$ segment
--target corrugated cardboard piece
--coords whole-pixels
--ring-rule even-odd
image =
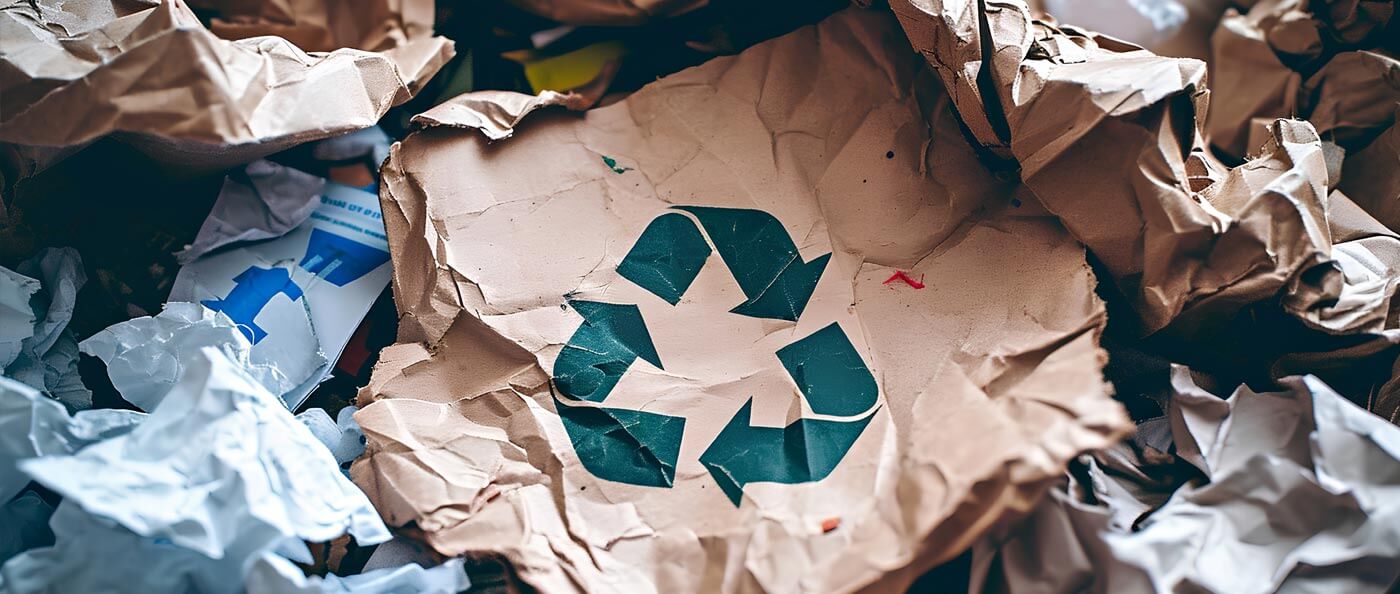
[[[0,80],[0,141],[25,146],[40,152],[83,145],[112,133],[165,163],[214,169],[249,161],[301,143],[371,126],[392,106],[407,101],[452,54],[452,43],[444,38],[424,35],[377,54],[349,48],[311,55],[283,39],[268,36],[227,42],[204,28],[183,1],[168,0],[154,7],[95,0],[63,3],[13,1],[0,8],[0,30],[6,49],[0,57],[5,74]],[[36,158],[39,169],[53,156]]]
[[[1099,373],[1104,357],[1096,342],[1106,317],[1082,249],[1057,223],[983,168],[960,132],[945,93],[912,53],[892,17],[849,10],[819,24],[660,80],[616,104],[578,116],[560,111],[535,113],[511,139],[493,144],[466,125],[499,119],[472,113],[470,100],[436,115],[437,124],[397,144],[384,171],[383,203],[401,319],[400,343],[385,350],[356,417],[370,443],[351,473],[392,526],[412,526],[440,554],[497,555],[527,584],[543,591],[828,591],[905,586],[928,567],[963,550],[990,527],[1026,510],[1076,453],[1112,444],[1129,426]]]

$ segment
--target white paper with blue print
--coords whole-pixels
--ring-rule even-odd
[[[295,389],[281,395],[289,407],[295,409],[327,374],[371,305],[389,282],[391,275],[388,250],[377,195],[336,183],[327,183],[318,207],[303,224],[280,238],[238,246],[206,255],[180,269],[169,300],[197,302],[229,316],[252,343],[256,358],[284,361],[280,368],[289,376],[307,378]]]

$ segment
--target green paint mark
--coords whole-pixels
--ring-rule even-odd
[[[856,421],[844,422],[810,419],[800,419],[783,428],[756,427],[750,425],[752,402],[750,398],[732,418],[699,459],[734,505],[740,506],[744,485],[756,482],[771,482],[791,484],[816,481],[826,478],[837,465],[868,424],[873,414]]]
[[[768,213],[756,210],[690,206],[677,207],[692,213],[698,219],[747,298],[745,302],[733,308],[731,312],[751,317],[796,321],[804,310],[830,258],[829,253],[804,263],[793,241],[779,221]]]
[[[815,413],[836,416],[850,416],[866,411],[876,403],[878,388],[873,376],[847,336],[837,323],[833,323],[812,334],[777,351],[777,356]]]
[[[684,418],[634,410],[565,405],[556,398],[556,408],[584,467],[601,479],[643,486],[672,487],[685,423]]]
[[[618,167],[616,159],[606,156],[602,156],[602,161],[614,172],[618,174],[624,173],[633,169],[629,167]]]
[[[698,274],[712,250],[690,219],[678,213],[668,213],[658,217],[651,222],[618,267],[617,273],[675,306]]]
[[[661,369],[661,362],[639,310],[635,305],[622,305],[584,301],[569,301],[571,305],[583,316],[584,322],[574,333],[554,364],[555,382],[561,392],[570,397],[595,402],[602,402],[634,361],[640,357]]]

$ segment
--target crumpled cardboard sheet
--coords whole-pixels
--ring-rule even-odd
[[[511,140],[491,144],[475,131],[438,126],[413,134],[394,149],[384,171],[383,205],[393,256],[401,342],[384,350],[356,417],[370,444],[350,472],[392,526],[411,525],[442,555],[489,555],[503,559],[517,578],[540,591],[836,591],[904,587],[929,567],[960,552],[989,527],[1025,510],[1074,453],[1108,445],[1124,432],[1126,419],[1101,378],[1097,338],[1105,317],[1081,248],[1064,230],[980,166],[950,112],[950,103],[887,15],[848,9],[818,24],[652,83],[618,104],[575,115],[557,111],[533,115]],[[620,353],[620,359],[579,367],[573,362]],[[646,234],[677,249],[653,250]],[[590,374],[607,386],[589,391]],[[670,272],[693,272],[690,283]],[[804,340],[830,347],[805,350]]]
[[[477,130],[491,140],[501,140],[512,136],[515,127],[529,114],[544,107],[559,106],[578,111],[584,110],[592,104],[588,99],[580,95],[546,90],[535,96],[512,92],[491,90],[466,93],[452,98],[412,118],[411,123],[422,128],[441,126]]]
[[[613,26],[641,24],[653,18],[678,16],[708,5],[708,0],[507,0],[510,4],[548,19],[568,24]]]
[[[389,533],[363,494],[342,475],[330,452],[270,393],[218,350],[205,347],[150,415],[130,432],[95,443],[73,454],[30,458],[19,463],[25,474],[64,497],[52,521],[56,541],[53,547],[27,551],[0,567],[5,592],[117,591],[137,582],[150,592],[178,592],[192,587],[205,592],[241,592],[242,577],[258,556],[279,555],[310,562],[304,541],[323,542],[348,532],[365,545],[389,540]],[[92,571],[91,560],[103,558],[106,571]]]
[[[111,133],[165,163],[188,168],[215,169],[249,161],[295,145],[373,125],[390,107],[405,102],[453,55],[451,42],[441,37],[419,37],[380,53],[341,48],[326,54],[309,54],[284,39],[267,36],[227,42],[205,29],[181,0],[167,0],[156,6],[132,12],[118,11],[119,5],[96,0],[63,3],[13,1],[0,8],[0,31],[6,50],[0,58],[7,75],[0,80],[0,142],[43,149],[80,146]],[[48,162],[30,164],[40,169]]]
[[[1400,61],[1382,51],[1373,51],[1392,15],[1365,9],[1369,7],[1394,9],[1393,2],[1323,2],[1327,9],[1316,14],[1309,11],[1310,3],[1299,0],[1266,0],[1255,4],[1244,14],[1229,8],[1212,38],[1212,102],[1204,131],[1214,147],[1235,158],[1255,154],[1267,123],[1279,117],[1307,118],[1321,134],[1350,150],[1360,149],[1393,122],[1394,105],[1400,101]],[[1337,12],[1339,20],[1329,20],[1330,13]],[[1343,15],[1348,6],[1356,12]]]
[[[411,40],[431,36],[434,22],[434,1],[424,0],[191,0],[190,6],[215,10],[218,16],[211,20],[210,30],[223,39],[241,39],[259,36],[274,36],[286,39],[305,51],[332,51],[345,47],[371,51],[381,51],[402,45]]]
[[[0,294],[10,312],[5,316],[14,322],[2,331],[5,337],[0,344],[0,368],[3,374],[40,390],[61,402],[70,410],[76,411],[91,407],[92,393],[83,385],[77,369],[78,344],[69,327],[78,293],[87,279],[79,253],[71,248],[43,248],[32,258],[21,263],[16,271],[0,268]]]
[[[1023,525],[999,542],[990,540],[975,549],[973,592],[1168,592],[1199,591],[1263,594],[1277,592],[1384,592],[1400,575],[1400,429],[1353,405],[1313,376],[1287,378],[1280,392],[1255,392],[1241,385],[1227,400],[1198,387],[1185,367],[1174,367],[1169,415],[1142,424],[1135,439],[1083,460],[1079,473],[1070,473]]]
[[[1200,337],[1258,313],[1241,314],[1248,307],[1271,307],[1319,337],[1384,332],[1390,297],[1342,303],[1342,294],[1360,295],[1372,286],[1350,286],[1328,227],[1329,155],[1315,129],[1307,121],[1273,120],[1256,158],[1232,170],[1215,172],[1197,128],[1206,98],[1204,64],[1194,60],[1159,57],[1119,41],[1067,27],[1059,29],[1031,20],[1023,3],[1014,0],[979,3],[959,0],[924,3],[897,2],[893,5],[913,43],[945,81],[961,118],[986,154],[1007,159],[1006,168],[1017,168],[1028,190],[1080,240],[1105,267],[1138,316],[1140,334],[1176,341],[1188,358],[1233,357]],[[1268,354],[1246,375],[1265,371],[1278,354],[1265,347]],[[1371,253],[1389,269],[1397,268],[1383,251]]]
[[[1400,162],[1400,126],[1393,124],[1362,150],[1347,153],[1343,164],[1339,188],[1348,195],[1377,220],[1392,230],[1400,230],[1400,168],[1395,165]]]

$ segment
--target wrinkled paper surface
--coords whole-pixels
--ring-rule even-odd
[[[91,407],[91,392],[83,385],[78,373],[78,344],[68,325],[72,318],[78,292],[88,279],[78,252],[71,248],[43,248],[32,258],[20,264],[17,272],[0,268],[0,292],[8,310],[5,317],[14,324],[3,331],[7,336],[0,346],[0,367],[6,375],[38,389],[61,402],[71,410],[82,410]]]
[[[8,500],[20,492],[30,479],[19,470],[18,463],[33,457],[70,455],[92,443],[127,433],[140,423],[147,415],[135,411],[104,409],[81,411],[73,416],[59,403],[44,396],[31,387],[8,378],[0,377],[0,500]]]
[[[238,39],[268,35],[285,38],[306,51],[332,51],[345,47],[374,51],[386,50],[404,44],[407,40],[431,35],[434,18],[434,3],[427,0],[191,0],[190,5],[217,10],[218,16],[211,22],[211,31],[224,39]]]
[[[109,379],[125,400],[146,411],[153,411],[191,364],[202,358],[201,349],[207,347],[218,349],[271,393],[281,395],[295,390],[312,378],[311,374],[325,362],[313,352],[289,353],[253,348],[245,336],[228,316],[194,303],[169,302],[157,316],[136,318],[108,327],[80,344],[81,351],[105,362]]]
[[[1246,67],[1251,77],[1226,77],[1212,93],[1205,90],[1205,63],[1190,59],[1161,57],[1106,36],[1033,20],[1020,0],[900,2],[892,5],[910,39],[946,84],[959,115],[985,156],[1010,176],[1017,173],[1034,199],[1057,217],[1089,250],[1133,308],[1122,320],[1179,360],[1255,383],[1308,372],[1322,376],[1356,402],[1377,402],[1373,410],[1394,410],[1400,387],[1388,382],[1398,340],[1388,319],[1400,261],[1395,234],[1384,232],[1356,242],[1333,221],[1332,184],[1336,182],[1343,131],[1358,129],[1350,114],[1379,119],[1380,109],[1351,110],[1347,91],[1358,80],[1384,78],[1382,67],[1366,77],[1335,76],[1337,92],[1328,93],[1326,81],[1318,84],[1320,113],[1337,110],[1337,116],[1315,125],[1266,109],[1254,120],[1253,158],[1230,170],[1212,157],[1206,140],[1234,142],[1225,136],[1201,135],[1207,105],[1251,105],[1247,92],[1274,99],[1294,96],[1277,90],[1269,70]],[[1240,23],[1227,16],[1217,32],[1217,40]],[[1229,59],[1248,61],[1252,53],[1232,52]]]
[[[192,587],[207,592],[237,592],[255,557],[275,553],[310,562],[304,541],[325,542],[348,532],[364,545],[387,541],[390,535],[364,494],[343,476],[330,452],[276,398],[217,349],[204,347],[185,367],[179,381],[146,419],[131,432],[102,440],[71,455],[52,455],[20,461],[24,473],[65,498],[51,522],[56,539],[54,547],[31,550],[10,560],[0,571],[6,591],[114,591],[138,582],[151,592],[176,592]],[[93,558],[112,564],[106,571],[91,571]]]
[[[1284,379],[1285,391],[1259,393],[1242,386],[1226,400],[1197,387],[1184,367],[1174,368],[1170,415],[1142,424],[1135,440],[1087,459],[1083,474],[1070,473],[1067,486],[1055,489],[1027,522],[1000,545],[997,585],[986,591],[1098,592],[1203,591],[1261,594],[1276,592],[1382,592],[1400,575],[1400,429],[1348,402],[1313,376]],[[992,563],[992,550],[978,547],[976,566]],[[1195,477],[1180,470],[1185,464],[1200,472]],[[1182,460],[1173,469],[1169,450]],[[983,591],[977,578],[971,591]]]
[[[1105,317],[1080,245],[978,164],[939,86],[915,59],[891,16],[849,11],[746,51],[662,79],[616,104],[579,115],[556,111],[531,115],[509,140],[492,144],[475,131],[475,113],[417,133],[395,147],[384,171],[384,213],[392,249],[401,343],[385,349],[356,415],[369,444],[351,474],[392,526],[414,525],[439,554],[498,555],[524,583],[543,591],[825,591],[905,586],[926,569],[964,549],[987,528],[1027,508],[1071,456],[1113,442],[1127,426],[1121,408],[1108,398],[1097,339]],[[599,376],[609,378],[606,404],[574,396]],[[608,332],[640,320],[646,330]],[[622,357],[576,368],[570,361]],[[683,268],[694,282],[668,282]]]
[[[112,133],[161,161],[181,166],[213,169],[246,162],[306,142],[372,126],[392,106],[408,100],[452,55],[452,43],[444,38],[421,36],[379,54],[347,48],[311,55],[284,39],[266,36],[228,42],[208,31],[181,0],[167,0],[154,7],[127,13],[124,4],[92,0],[65,3],[12,1],[0,7],[0,30],[8,49],[0,58],[7,74],[0,80],[0,141],[44,149],[79,146]]]

